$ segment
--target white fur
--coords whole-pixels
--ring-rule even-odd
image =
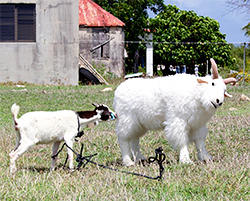
[[[55,111],[40,111],[30,112],[26,113],[18,119],[17,118],[19,111],[20,107],[14,103],[11,108],[13,119],[17,136],[16,141],[16,145],[13,151],[9,154],[10,158],[10,172],[12,173],[16,171],[15,160],[22,154],[26,151],[33,146],[37,144],[46,144],[53,143],[53,151],[52,155],[55,155],[57,153],[59,146],[62,141],[66,142],[68,146],[73,147],[73,143],[76,136],[78,132],[78,118],[77,114],[73,111],[69,110]],[[93,122],[101,121],[101,115],[102,111],[97,111],[97,115],[87,119],[79,118],[80,127],[79,130],[80,130],[87,124]],[[72,169],[73,167],[73,153],[69,148],[68,150],[69,168]],[[51,170],[55,168],[56,159],[52,159],[51,166]]]
[[[205,141],[207,134],[206,124],[215,113],[217,108],[223,103],[226,90],[226,86],[222,78],[212,79],[210,76],[198,78],[193,75],[182,74],[178,74],[173,76],[150,79],[137,78],[128,80],[121,84],[115,91],[114,106],[117,117],[116,132],[118,137],[118,141],[122,152],[123,163],[127,166],[135,164],[130,158],[131,152],[135,162],[146,158],[140,153],[139,142],[139,138],[143,136],[147,130],[153,130],[164,129],[167,139],[174,149],[180,149],[179,161],[182,163],[192,163],[189,156],[188,147],[189,143],[194,142],[196,146],[199,160],[208,160],[212,159],[205,147]]]

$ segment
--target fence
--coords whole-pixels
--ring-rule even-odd
[[[232,55],[233,57],[237,57],[238,61],[237,64],[233,64],[236,66],[235,69],[242,69],[243,73],[243,78],[242,80],[244,83],[245,79],[245,75],[250,69],[250,42],[235,42],[231,43],[217,42],[216,43],[210,42],[170,42],[163,41],[165,42],[145,41],[123,41],[125,45],[125,47],[130,47],[130,49],[136,49],[136,47],[145,47],[139,52],[144,51],[142,54],[145,58],[145,55],[146,44],[153,43],[154,46],[158,44],[165,44],[166,46],[171,45],[171,46],[175,45],[180,46],[180,45],[184,46],[209,45],[213,46],[218,45],[232,45],[232,49],[233,48],[237,49],[238,52],[234,52],[232,53],[237,55]],[[132,61],[134,60],[133,55],[130,55],[131,58],[128,60]],[[178,69],[182,67],[183,63],[182,65],[176,65]],[[207,70],[207,61],[204,61],[205,65]],[[142,60],[142,65],[144,68],[143,62]],[[193,68],[195,68],[195,64],[194,63]],[[173,55],[174,53],[174,48],[173,50]],[[144,58],[143,58],[144,61],[146,59]],[[134,64],[131,65],[134,66]]]

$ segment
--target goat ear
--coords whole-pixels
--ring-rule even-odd
[[[229,94],[226,92],[224,93],[224,97],[232,98],[233,96]]]
[[[197,79],[197,82],[201,84],[203,83],[208,84],[208,82],[201,79]]]

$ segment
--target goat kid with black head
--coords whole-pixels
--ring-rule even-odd
[[[19,156],[29,149],[33,146],[37,144],[46,144],[53,143],[53,150],[52,155],[54,156],[57,152],[62,141],[65,141],[69,147],[73,148],[73,143],[78,133],[83,127],[89,123],[94,122],[106,121],[110,119],[114,119],[116,117],[115,113],[111,110],[105,105],[99,105],[93,104],[96,108],[92,111],[85,111],[75,112],[70,110],[54,111],[41,111],[29,112],[22,115],[18,120],[17,116],[19,112],[20,107],[14,103],[11,108],[11,112],[13,117],[14,125],[16,132],[16,145],[13,151],[9,154],[10,158],[10,172],[13,173],[16,171],[16,167],[15,162]],[[73,170],[73,152],[68,148],[67,150],[68,154],[69,164],[69,168]],[[51,165],[51,170],[53,170],[55,166],[56,162],[56,157],[52,158]]]
[[[226,84],[237,82],[234,78],[222,79],[219,75],[215,61],[211,58],[213,77],[209,76],[203,77],[197,77],[193,75],[183,74],[178,74],[173,76],[163,77],[152,79],[137,78],[128,80],[119,85],[115,92],[114,103],[114,107],[115,111],[118,116],[116,123],[116,131],[122,155],[123,162],[126,166],[133,165],[138,161],[146,159],[140,152],[139,142],[139,138],[143,136],[148,130],[153,130],[164,129],[167,139],[174,149],[180,149],[179,161],[182,163],[192,163],[188,150],[188,145],[193,142],[195,143],[199,160],[212,160],[205,147],[205,141],[207,134],[206,124],[216,112],[216,109],[222,105],[224,101],[224,96],[231,97],[226,91]],[[130,156],[134,157],[134,161],[131,160]]]
[[[106,121],[110,119],[112,120],[116,118],[116,114],[105,105],[103,104],[98,105],[98,104],[93,103],[91,104],[95,107],[94,111],[84,111],[76,112],[79,116],[81,118],[85,119],[89,119],[96,115],[99,116],[99,121],[97,121],[97,123],[101,120],[102,121]]]

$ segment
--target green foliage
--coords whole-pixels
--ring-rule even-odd
[[[150,19],[151,30],[154,30],[154,54],[155,52],[154,64],[180,65],[186,64],[188,66],[194,66],[195,63],[200,64],[205,63],[207,59],[212,57],[216,60],[217,64],[224,66],[230,64],[230,46],[226,44],[225,35],[220,32],[219,27],[219,23],[215,20],[208,17],[199,16],[194,12],[181,10],[175,6],[167,5],[156,17],[155,19]]]
[[[125,29],[125,40],[128,41],[137,41],[139,40],[138,36],[141,35],[143,36],[145,32],[144,31],[145,28],[148,28],[148,14],[147,9],[151,10],[155,13],[159,12],[162,8],[164,4],[163,5],[163,0],[109,0],[94,0],[95,4],[96,3],[107,11],[109,12],[122,21],[126,24]]]
[[[243,30],[247,31],[245,33],[245,35],[250,37],[250,21],[244,28],[243,26]]]
[[[139,50],[139,54],[145,58],[145,43],[133,43],[133,41],[141,41],[140,36],[144,36],[146,28],[150,28],[150,30],[154,32],[154,69],[158,64],[173,65],[186,65],[193,68],[195,64],[200,64],[202,67],[201,71],[205,69],[205,65],[201,65],[205,63],[207,59],[213,57],[219,66],[225,66],[230,65],[232,61],[230,57],[230,47],[225,40],[225,34],[222,34],[219,30],[219,23],[215,20],[208,17],[198,16],[194,11],[185,11],[181,10],[175,6],[169,5],[164,5],[163,0],[123,0],[119,1],[115,0],[94,0],[96,3],[122,21],[127,25],[124,27],[126,44],[125,47],[128,54],[128,58],[126,58],[126,72],[131,72],[134,65],[134,54],[136,50]],[[156,14],[158,14],[155,19],[149,19],[148,10],[152,11]]]
[[[235,46],[232,44],[230,45],[231,47],[232,62],[229,66],[230,69],[238,71],[243,70],[243,66],[244,48],[244,44],[242,44],[239,46]],[[248,72],[250,72],[250,46],[248,45],[246,45],[245,59],[246,59],[245,67],[245,71]]]

